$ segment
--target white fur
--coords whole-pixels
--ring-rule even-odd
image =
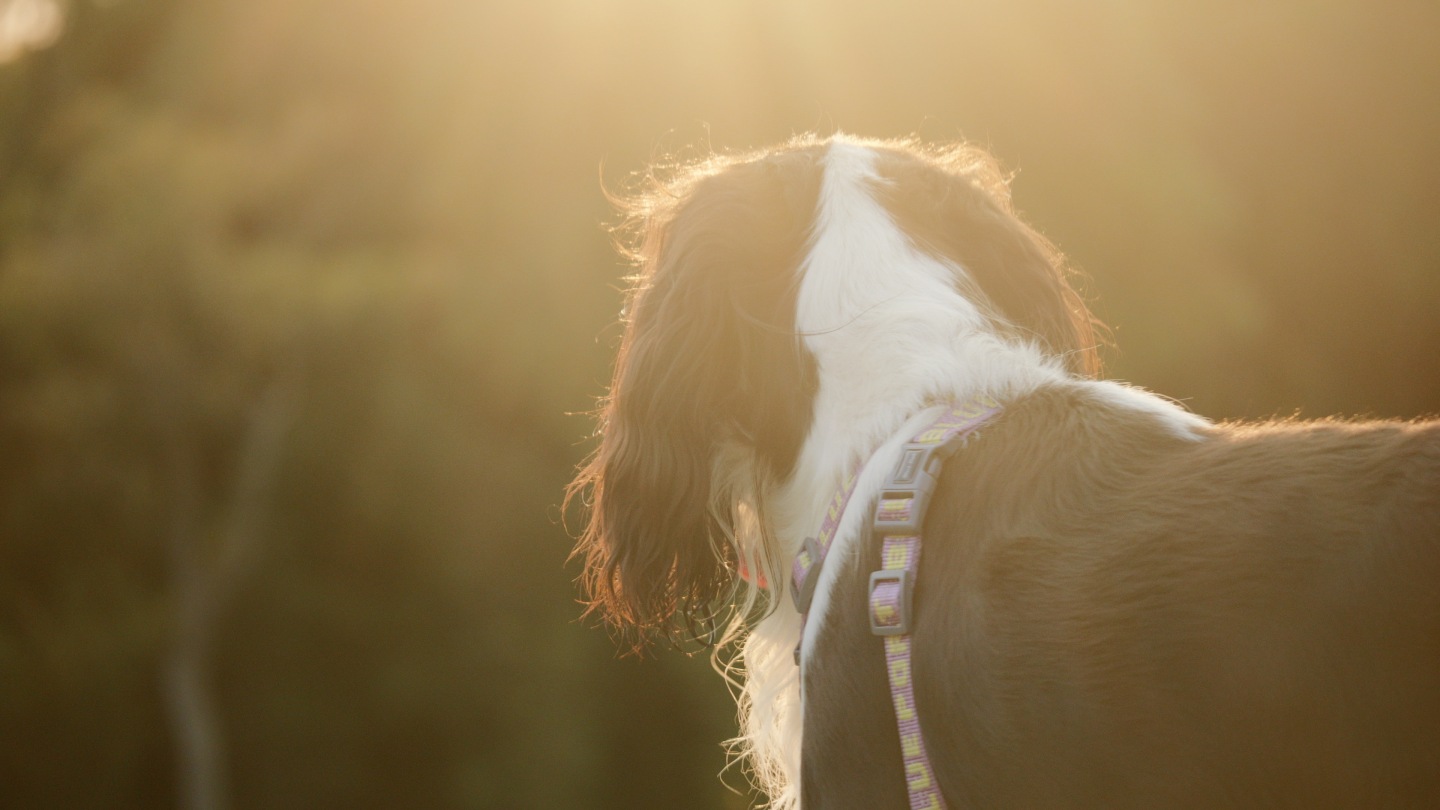
[[[985,394],[1003,401],[1045,385],[1083,385],[1108,402],[1163,418],[1177,433],[1200,439],[1207,423],[1169,401],[1123,384],[1075,379],[1033,345],[998,336],[988,315],[961,294],[955,281],[964,270],[918,251],[870,191],[881,180],[874,170],[875,152],[864,142],[839,135],[828,146],[812,242],[801,270],[796,325],[819,367],[819,383],[811,428],[791,478],[765,496],[766,519],[780,544],[785,572],[804,538],[818,531],[825,507],[845,475],[869,458],[840,524],[814,598],[805,633],[805,660],[826,617],[840,560],[855,553],[869,504],[875,497],[906,438],[937,412],[933,404]],[[785,598],[777,609],[758,623],[743,645],[745,680],[741,701],[744,734],[739,743],[751,753],[756,779],[780,810],[798,808],[803,703],[792,652],[800,637],[800,618]]]

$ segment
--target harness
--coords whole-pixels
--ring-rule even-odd
[[[914,624],[913,595],[921,548],[921,532],[927,508],[945,461],[967,442],[969,437],[1002,411],[1001,405],[987,397],[979,397],[960,405],[951,405],[904,445],[898,462],[884,483],[872,523],[874,533],[882,538],[881,567],[869,579],[869,617],[872,633],[883,638],[890,692],[896,715],[911,810],[944,810],[947,806],[941,794],[924,744],[915,707],[912,673],[911,632]],[[864,465],[848,476],[832,498],[818,535],[806,539],[792,566],[792,597],[803,619],[808,614],[823,563]],[[796,645],[795,660],[800,663],[800,645]]]

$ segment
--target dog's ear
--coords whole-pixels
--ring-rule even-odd
[[[994,313],[1053,355],[1062,358],[1071,371],[1094,376],[1100,369],[1096,332],[1102,328],[1071,283],[1074,274],[1057,248],[1013,212],[1007,181],[991,158],[980,150],[962,145],[921,157],[893,153],[880,161],[879,172],[886,181],[878,191],[900,226],[921,249],[959,264],[998,313]]]
[[[588,496],[590,512],[576,552],[586,560],[583,584],[591,606],[618,626],[638,629],[642,639],[680,629],[699,638],[733,588],[731,537],[739,493],[724,491],[738,479],[772,479],[788,476],[808,428],[816,374],[793,328],[797,275],[818,188],[815,160],[796,151],[704,170],[704,176],[667,187],[670,194],[646,198],[639,268],[628,302],[629,319],[600,421],[601,445],[569,489]],[[752,469],[716,472],[722,456],[731,462],[740,459]]]

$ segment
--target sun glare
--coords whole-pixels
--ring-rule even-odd
[[[0,63],[12,61],[28,51],[42,49],[54,43],[62,32],[64,20],[61,8],[56,0],[0,0]]]

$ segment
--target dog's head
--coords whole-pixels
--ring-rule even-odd
[[[590,514],[576,550],[586,563],[583,584],[592,607],[618,625],[644,634],[706,630],[735,594],[736,568],[757,572],[750,580],[780,585],[783,552],[772,540],[764,499],[793,474],[812,433],[817,397],[831,372],[841,372],[855,349],[816,342],[865,319],[871,332],[862,351],[879,350],[872,337],[904,312],[889,306],[902,294],[846,269],[859,259],[873,272],[890,272],[886,251],[905,250],[944,270],[949,296],[963,297],[989,334],[1030,345],[1079,372],[1096,367],[1090,316],[1068,283],[1062,259],[1049,243],[1013,215],[1004,178],[984,152],[963,145],[928,149],[911,143],[802,138],[775,149],[740,156],[708,158],[654,182],[624,205],[635,237],[628,249],[636,263],[612,386],[599,414],[600,446],[571,485],[570,494],[587,500]],[[855,181],[890,236],[850,224],[837,184]],[[857,177],[834,156],[841,148],[864,168]],[[860,244],[839,261],[832,253],[847,241]],[[822,275],[826,294],[806,292]],[[895,259],[894,273],[906,273],[905,261]]]

